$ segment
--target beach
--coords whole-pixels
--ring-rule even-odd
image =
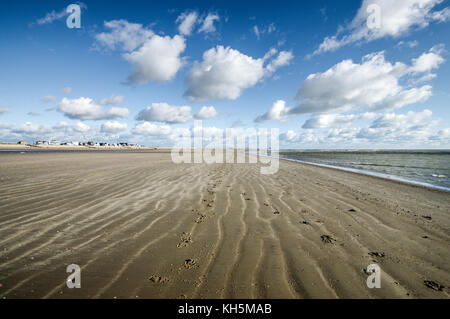
[[[0,155],[0,298],[450,298],[450,193],[345,171],[281,160],[278,173],[270,175],[260,175],[261,164],[173,164],[169,150],[155,152],[139,152],[7,153]],[[66,267],[72,263],[81,267],[81,288],[68,289]],[[367,288],[367,266],[377,264],[381,270],[381,288]]]

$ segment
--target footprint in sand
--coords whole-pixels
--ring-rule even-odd
[[[337,240],[335,240],[335,239],[328,235],[321,235],[321,238],[322,242],[327,243],[332,243]]]
[[[382,252],[369,252],[368,254],[373,257],[381,257],[379,258],[385,257],[385,254]]]
[[[170,280],[166,277],[164,277],[156,275],[152,275],[152,276],[148,278],[149,281],[153,283],[160,284],[168,282]]]
[[[198,213],[198,216],[195,221],[197,223],[202,223],[206,217],[206,215],[204,214]]]
[[[189,269],[195,266],[196,262],[194,259],[189,258],[185,260],[184,263],[184,267],[188,269]]]
[[[177,244],[177,247],[180,248],[188,246],[191,242],[192,244],[192,238],[190,233],[183,232],[181,236],[181,242]]]
[[[438,291],[443,291],[444,288],[446,288],[442,285],[436,282],[428,280],[424,280],[424,282],[425,286],[431,289]]]

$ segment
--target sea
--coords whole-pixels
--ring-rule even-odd
[[[450,150],[280,150],[280,158],[312,164],[381,177],[437,189],[445,190],[450,192]]]

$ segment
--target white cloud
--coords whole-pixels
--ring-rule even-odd
[[[217,117],[219,113],[217,112],[213,106],[204,106],[193,116],[197,119],[205,119]]]
[[[140,111],[135,120],[142,121],[152,121],[168,123],[172,124],[175,123],[184,123],[192,119],[190,106],[172,106],[166,103],[153,103],[145,109]]]
[[[145,41],[154,35],[153,31],[143,27],[142,24],[132,23],[122,19],[118,20],[105,21],[104,24],[105,28],[109,29],[109,32],[104,32],[94,35],[97,42],[107,47],[112,50],[116,49],[119,44],[126,51],[132,51],[143,44]]]
[[[430,119],[432,115],[432,111],[426,109],[421,112],[416,112],[410,111],[405,114],[401,114],[389,113],[385,114],[378,118],[371,124],[370,128],[393,128],[391,127],[403,128],[420,125],[424,123],[426,119]]]
[[[166,135],[166,136],[171,133],[171,127],[167,125],[159,126],[155,124],[148,122],[141,122],[143,123],[138,123],[133,130],[133,134],[142,135],[146,135],[157,136]]]
[[[208,15],[203,19],[203,23],[201,27],[199,28],[198,32],[211,33],[216,31],[216,29],[214,25],[214,21],[219,21],[220,19],[220,17],[216,14],[208,13]]]
[[[291,108],[286,106],[286,102],[282,100],[277,100],[272,106],[268,112],[262,115],[257,117],[254,121],[258,123],[259,122],[261,122],[269,120],[277,120],[284,121],[287,119],[287,115],[288,115]]]
[[[44,125],[36,124],[30,122],[26,122],[26,123],[18,125],[15,125],[10,128],[10,131],[13,133],[28,135],[35,134],[44,134],[48,133],[52,131],[52,128],[48,126]]]
[[[278,56],[267,65],[266,70],[271,73],[276,71],[279,67],[285,66],[290,64],[290,62],[293,58],[293,55],[291,51],[281,51]]]
[[[385,37],[391,37],[396,38],[407,34],[416,27],[418,29],[427,27],[431,21],[444,22],[449,19],[449,9],[447,8],[441,11],[431,11],[444,0],[398,0],[394,1],[388,0],[364,0],[361,7],[351,23],[345,27],[339,29],[336,35],[330,37],[326,37],[320,45],[318,49],[314,51],[313,55],[329,51],[334,51],[346,45],[363,41],[368,42]],[[380,27],[368,28],[368,18],[373,16],[373,11],[367,8],[372,5],[376,5],[380,10]]]
[[[258,26],[254,25],[256,26],[253,26],[253,31],[255,34],[258,40],[260,39],[260,32]]]
[[[260,28],[256,25],[254,25],[252,29],[256,36],[258,40],[259,40],[262,34],[269,34],[275,31],[276,29],[275,25],[276,24],[272,23],[267,26],[262,28]]]
[[[450,8],[448,7],[447,7],[440,11],[433,12],[431,16],[433,21],[434,20],[435,20],[439,22],[445,22],[449,20],[450,20]]]
[[[190,99],[198,101],[203,100],[228,99],[236,99],[241,95],[244,90],[253,86],[261,80],[272,73],[279,67],[289,62],[292,57],[285,51],[280,52],[279,56],[273,61],[269,63],[270,69],[264,65],[267,59],[263,58],[255,59],[229,47],[218,46],[203,52],[203,62],[195,62],[186,79],[187,89],[184,95]]]
[[[410,48],[413,48],[419,45],[419,42],[417,40],[414,40],[410,41],[399,41],[396,45],[397,48],[402,48],[400,47],[406,46]]]
[[[310,74],[301,84],[297,94],[299,105],[290,112],[294,113],[304,113],[341,112],[366,108],[371,109],[387,109],[398,108],[402,106],[427,100],[431,95],[431,86],[427,85],[418,88],[404,89],[398,82],[405,76],[413,77],[436,68],[444,61],[434,47],[429,52],[422,55],[418,59],[414,59],[411,66],[398,62],[393,64],[385,60],[383,51],[364,56],[360,64],[355,63],[351,60],[344,60],[322,73]]]
[[[119,118],[123,118],[129,116],[129,111],[127,108],[117,107],[113,107],[106,111],[102,106],[96,103],[90,98],[81,97],[76,99],[72,99],[64,98],[59,102],[57,110],[62,113],[69,118],[73,119],[88,120],[99,120]]]
[[[44,17],[37,20],[36,21],[37,24],[40,25],[48,24],[61,19],[65,17],[68,13],[66,12],[66,8],[65,8],[58,12],[54,11],[54,10],[46,14]]]
[[[124,131],[127,129],[127,123],[121,123],[117,121],[107,121],[101,125],[101,131],[105,133],[116,133]]]
[[[346,115],[336,114],[321,114],[313,117],[309,119],[303,124],[302,128],[310,129],[317,128],[328,128],[337,127],[348,126],[358,120],[365,119],[373,119],[377,113],[367,112],[362,114],[350,114]]]
[[[438,68],[440,64],[442,64],[445,60],[441,55],[443,52],[443,46],[435,46],[428,51],[430,52],[423,53],[419,58],[413,59],[412,64],[408,72],[416,73],[414,74],[428,72]]]
[[[72,92],[72,88],[70,87],[63,87],[65,88],[61,89],[61,92],[66,95],[70,94]]]
[[[5,113],[10,112],[10,109],[2,106],[0,106],[0,115]]]
[[[56,125],[53,128],[54,131],[62,131],[68,134],[75,133],[85,133],[91,130],[91,127],[81,122],[77,122],[73,124],[69,124],[69,123],[62,121],[64,122],[60,122]]]
[[[196,23],[196,21],[197,23],[198,13],[194,11],[189,13],[185,12],[179,15],[176,20],[176,23],[180,23],[178,29],[181,35],[189,35],[191,34]]]
[[[296,132],[293,130],[288,130],[287,132],[280,134],[280,140],[283,141],[290,143],[310,144],[314,144],[317,145],[317,144],[322,142],[323,138],[322,138],[313,130],[303,130],[300,132]]]
[[[100,104],[103,105],[118,105],[122,103],[124,98],[123,96],[119,95],[111,95],[111,97],[107,98],[101,99]]]
[[[299,146],[311,146],[315,148],[323,146],[336,148],[341,147],[355,147],[362,148],[373,147],[380,148],[387,147],[392,148],[393,146],[398,147],[446,147],[450,146],[450,128],[445,128],[438,131],[435,129],[439,121],[432,119],[432,112],[426,109],[420,112],[408,112],[404,114],[389,113],[382,115],[378,115],[372,114],[369,118],[377,117],[368,127],[351,127],[347,125],[334,127],[328,130],[302,129],[298,131],[290,130],[280,135],[280,141]],[[329,125],[323,125],[324,128]]]
[[[141,24],[131,23],[125,20],[113,20],[103,23],[110,32],[103,32],[95,35],[96,42],[112,50],[119,48],[128,52],[123,54],[123,58],[129,62],[131,67],[131,71],[127,81],[128,84],[142,84],[154,81],[167,81],[172,79],[183,65],[183,60],[180,56],[186,47],[184,36],[176,35],[172,37],[156,35],[153,31],[142,26]]]
[[[31,111],[27,113],[27,115],[32,116],[38,116],[42,115],[38,112],[34,111]]]
[[[45,103],[55,102],[58,99],[54,96],[52,96],[48,95],[50,96],[45,96],[40,100]]]
[[[140,84],[155,81],[167,81],[172,79],[176,74],[183,64],[180,54],[184,51],[186,46],[184,38],[178,35],[173,37],[167,36],[163,37],[155,35],[147,40],[138,50],[124,54],[124,58],[131,64],[131,73],[128,78],[128,82],[134,84]]]
[[[364,143],[378,143],[391,146],[393,142],[397,145],[416,145],[420,144],[429,146],[433,139],[436,140],[439,133],[434,132],[432,128],[437,125],[438,121],[431,119],[432,112],[426,109],[421,112],[416,112],[410,111],[404,114],[389,113],[381,116],[374,120],[369,127],[361,128],[351,128],[333,129],[329,131],[327,137],[328,141],[333,142]],[[442,139],[438,142],[448,143],[450,141]]]

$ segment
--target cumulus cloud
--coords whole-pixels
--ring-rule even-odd
[[[279,100],[274,103],[268,112],[255,118],[254,122],[258,123],[261,122],[269,120],[276,120],[285,121],[291,109],[291,108],[286,106],[286,102],[283,100]]]
[[[270,73],[274,72],[280,67],[284,66],[289,65],[292,59],[293,59],[293,55],[291,51],[281,51],[278,56],[274,59],[266,66],[266,70]]]
[[[135,120],[142,121],[152,121],[168,123],[172,124],[177,123],[184,123],[192,119],[191,110],[191,106],[172,106],[166,103],[152,103],[152,105],[140,111]]]
[[[442,45],[432,47],[428,52],[424,53],[420,56],[412,61],[412,66],[407,70],[415,74],[429,72],[438,68],[445,60],[442,56],[444,50]]]
[[[430,71],[437,68],[444,60],[440,55],[440,50],[433,48],[428,52],[423,54],[418,58],[413,60],[411,66],[398,62],[393,64],[385,60],[384,51],[363,56],[361,63],[355,63],[351,60],[344,60],[322,73],[310,74],[301,84],[298,90],[297,96],[299,105],[290,111],[293,113],[307,113],[340,112],[359,109],[386,109],[399,108],[405,105],[425,101],[431,96],[431,85],[426,85],[417,88],[405,89],[398,83],[404,76],[414,77]]]
[[[204,106],[193,116],[197,119],[205,119],[217,117],[219,113],[217,112],[213,106]]]
[[[116,133],[124,131],[127,129],[127,123],[121,123],[117,121],[107,121],[101,125],[101,131],[105,133]]]
[[[432,130],[437,125],[438,121],[432,119],[432,112],[426,109],[420,112],[416,112],[410,111],[404,114],[389,113],[381,116],[374,120],[369,127],[359,128],[353,128],[333,129],[328,133],[327,137],[331,142],[347,141],[353,143],[360,142],[375,142],[384,144],[395,143],[399,145],[407,143],[415,144],[420,143],[428,143],[439,134]],[[448,143],[449,141],[441,140],[440,142]]]
[[[379,117],[371,124],[370,128],[391,128],[393,127],[402,128],[414,126],[415,127],[424,123],[426,119],[430,119],[432,115],[432,111],[426,109],[421,112],[416,112],[410,111],[405,114],[388,113],[383,115]]]
[[[289,143],[310,144],[317,144],[322,142],[323,138],[319,136],[318,135],[314,130],[303,130],[300,132],[296,132],[293,130],[288,130],[287,132],[280,134],[280,140]]]
[[[208,14],[203,20],[203,22],[201,26],[198,31],[199,32],[207,33],[211,33],[216,31],[214,24],[215,21],[219,21],[220,19],[220,17],[216,14],[212,13],[208,13]]]
[[[118,105],[122,103],[124,98],[123,96],[119,95],[111,95],[111,97],[102,99],[100,100],[100,104],[103,105]]]
[[[43,125],[31,123],[32,122],[27,122],[23,124],[15,125],[11,126],[10,131],[13,133],[28,135],[37,134],[43,134],[51,132],[52,130],[50,126]]]
[[[144,43],[149,38],[154,35],[153,31],[142,26],[142,24],[132,23],[122,19],[118,20],[105,21],[104,24],[105,28],[109,30],[109,32],[103,32],[95,35],[95,38],[99,44],[103,45],[112,50],[115,50],[119,45],[126,51],[132,51]]]
[[[127,108],[119,107],[113,107],[106,111],[102,106],[98,104],[90,98],[80,97],[81,98],[73,99],[63,98],[58,105],[57,110],[62,113],[66,116],[71,119],[90,120],[104,120],[118,118],[124,118],[129,115],[129,111]]]
[[[186,49],[185,39],[179,35],[175,35],[174,37],[167,36],[163,37],[155,35],[147,40],[138,50],[124,54],[124,58],[131,64],[131,73],[128,79],[128,83],[135,84],[140,84],[155,81],[167,81],[172,79],[183,65],[183,61],[179,55]]]
[[[61,92],[66,95],[70,94],[72,92],[72,88],[70,87],[63,87],[65,88],[61,89]]]
[[[192,32],[194,27],[197,22],[198,14],[198,13],[194,11],[192,12],[185,12],[179,15],[176,20],[176,23],[179,23],[178,29],[181,35],[190,35]]]
[[[154,81],[167,81],[172,79],[183,65],[183,60],[180,56],[186,47],[184,36],[176,35],[172,37],[155,35],[153,31],[144,27],[140,24],[131,23],[125,20],[113,20],[103,23],[110,32],[104,32],[94,35],[97,43],[112,50],[119,48],[128,52],[123,54],[123,58],[130,63],[131,69],[127,82],[129,84],[142,84]]]
[[[302,128],[308,129],[323,128],[330,128],[337,127],[348,126],[358,120],[365,119],[373,119],[377,113],[367,112],[362,114],[349,114],[345,115],[337,114],[321,114],[313,117],[309,119],[303,124]]]
[[[426,109],[417,113],[412,111],[403,114],[391,113],[379,115],[372,114],[369,118],[374,119],[372,123],[364,127],[351,127],[347,125],[340,125],[332,127],[327,130],[303,129],[298,131],[290,130],[280,135],[280,140],[285,143],[305,146],[310,145],[317,148],[320,145],[324,145],[336,147],[340,146],[367,147],[367,145],[374,147],[383,147],[395,145],[398,147],[428,147],[433,146],[448,147],[450,144],[450,128],[446,128],[439,130],[436,129],[439,120],[432,119],[432,112]],[[349,122],[354,119],[348,118]],[[324,128],[330,125],[323,125]],[[346,119],[340,118],[345,122]]]
[[[91,127],[81,122],[77,122],[72,124],[62,121],[55,125],[53,128],[54,131],[62,131],[68,134],[77,133],[85,133],[91,130]]]
[[[432,10],[444,0],[398,0],[394,1],[386,0],[364,0],[361,7],[352,21],[349,25],[339,29],[336,35],[325,38],[313,55],[329,51],[334,51],[348,44],[363,42],[368,42],[385,37],[397,38],[409,33],[412,29],[419,29],[427,27],[433,21],[440,22],[444,22],[448,21],[450,16],[448,7],[438,12]],[[373,7],[379,8],[380,16],[380,22],[379,27],[368,27],[368,19],[372,19],[374,12]]]
[[[52,96],[48,95],[50,96],[45,96],[42,98],[41,99],[42,102],[47,103],[54,102],[58,99],[54,96]]]
[[[270,62],[266,66],[267,59],[263,58],[253,58],[229,47],[218,46],[208,50],[203,53],[203,60],[200,62],[196,61],[190,71],[186,79],[187,89],[183,95],[194,101],[222,99],[237,99],[242,93],[246,89],[255,85],[266,76],[270,76],[278,68],[289,63],[292,58],[292,54],[285,51],[281,51],[276,59]]]
[[[167,125],[160,126],[149,122],[144,122],[136,124],[135,128],[132,130],[133,134],[142,135],[158,136],[165,135],[169,135],[171,132],[171,127]]]

